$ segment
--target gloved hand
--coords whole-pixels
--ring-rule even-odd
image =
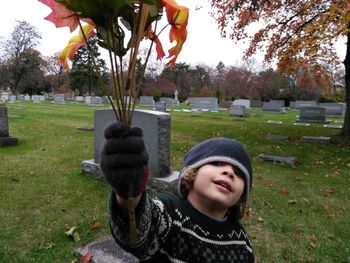
[[[142,140],[143,133],[141,128],[135,127],[131,128],[123,123],[115,121],[109,124],[106,128],[104,133],[106,140],[100,155],[100,166],[106,180],[117,194],[124,198],[128,198],[130,196],[136,197],[143,192],[146,186],[149,174],[148,161],[148,156],[143,139]]]

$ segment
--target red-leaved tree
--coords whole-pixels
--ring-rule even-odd
[[[279,1],[267,0],[211,0],[212,11],[223,36],[228,37],[236,41],[248,38],[250,44],[245,53],[245,57],[249,57],[259,50],[265,50],[265,62],[272,62],[275,58],[279,70],[285,72],[291,72],[307,64],[307,68],[313,72],[312,76],[321,76],[325,74],[324,65],[341,64],[334,47],[337,40],[343,37],[347,39],[346,57],[343,62],[345,67],[345,95],[346,109],[342,135],[350,139],[350,0],[283,0]]]

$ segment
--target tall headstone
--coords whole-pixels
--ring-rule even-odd
[[[9,133],[8,118],[7,108],[4,104],[0,104],[0,147],[9,146],[13,146],[17,145],[17,138],[10,137]]]
[[[233,116],[242,117],[246,116],[245,111],[245,106],[243,105],[234,105],[232,104],[230,108],[230,115]]]
[[[208,111],[212,111],[216,112],[219,110],[218,105],[218,99],[215,97],[192,97],[191,99],[191,103],[192,109],[197,110]]]
[[[295,103],[295,107],[296,109],[300,109],[304,107],[317,107],[317,105],[316,101],[307,101],[297,100]]]
[[[280,102],[268,101],[270,102],[263,102],[263,105],[262,110],[266,112],[285,113],[286,112],[284,108],[285,107],[282,107]]]
[[[139,105],[144,106],[154,106],[155,104],[153,97],[154,96],[140,96]]]
[[[244,107],[249,109],[251,107],[250,102],[250,100],[244,99],[237,99],[233,101],[232,104],[233,105],[239,105],[244,106]]]
[[[326,112],[325,108],[319,107],[302,107],[300,110],[300,115],[299,119],[295,122],[299,122],[304,123],[302,122],[311,123],[329,123],[329,121],[326,121]]]
[[[320,103],[319,106],[325,108],[326,112],[326,116],[331,117],[342,117],[345,110],[345,107],[344,109],[343,104],[337,103]]]
[[[55,94],[53,95],[54,103],[59,104],[64,104],[65,102],[65,98],[64,94]]]
[[[164,178],[169,177],[170,173],[170,114],[163,112],[148,110],[135,110],[132,122],[132,126],[137,126],[143,129],[144,139],[149,156],[149,161],[151,177],[160,178]],[[96,177],[103,177],[98,166],[100,160],[99,157],[102,145],[103,145],[105,140],[104,135],[104,129],[109,123],[116,120],[113,110],[109,109],[104,109],[95,111],[94,120],[94,159],[82,162],[83,170],[90,175],[92,174]]]
[[[174,99],[177,103],[177,105],[179,105],[178,94],[177,88],[176,90],[175,88],[174,95]]]

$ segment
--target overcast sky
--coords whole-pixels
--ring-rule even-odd
[[[225,65],[236,65],[241,63],[241,59],[244,49],[243,45],[236,45],[230,40],[221,38],[215,22],[208,14],[209,6],[206,0],[178,0],[177,2],[185,5],[190,8],[190,15],[188,27],[188,38],[179,57],[177,62],[185,62],[191,64],[205,64],[211,66],[216,66],[218,62],[223,61]],[[0,19],[1,24],[0,31],[0,37],[8,37],[13,30],[16,20],[23,20],[36,27],[42,34],[41,44],[38,48],[43,55],[48,56],[60,51],[65,46],[72,35],[67,27],[63,28],[57,28],[50,22],[44,19],[52,10],[36,0],[12,0],[7,2],[2,7]],[[342,42],[340,50],[340,56],[345,56],[345,46]],[[259,55],[255,58],[260,61],[263,55]]]

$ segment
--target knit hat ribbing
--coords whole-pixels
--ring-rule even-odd
[[[198,168],[206,164],[211,162],[215,162],[219,161],[231,164],[239,169],[245,177],[244,176],[245,183],[244,192],[245,196],[241,199],[245,202],[248,201],[249,195],[250,190],[252,185],[252,176],[253,178],[251,162],[248,155],[241,143],[232,139],[224,138],[211,138],[201,143],[196,145],[189,150],[185,156],[183,164],[179,174],[178,187],[178,191],[181,197],[182,195],[181,187],[184,187],[181,181],[184,174],[188,169],[193,168]]]

